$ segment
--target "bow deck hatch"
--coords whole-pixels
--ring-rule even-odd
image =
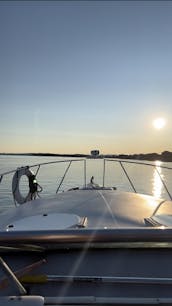
[[[44,230],[63,229],[70,228],[85,227],[87,222],[87,218],[85,217],[78,217],[80,216],[74,214],[58,213],[43,213],[45,214],[36,215],[22,218],[22,219],[14,221],[14,222],[6,226],[6,231],[15,231],[34,230]]]

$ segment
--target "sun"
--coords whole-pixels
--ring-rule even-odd
[[[160,129],[164,128],[164,127],[166,124],[166,119],[161,117],[162,118],[158,118],[154,119],[152,123],[155,129]]]

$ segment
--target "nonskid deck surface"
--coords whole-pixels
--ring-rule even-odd
[[[7,225],[12,224],[16,221],[33,216],[33,219],[37,216],[49,214],[69,214],[87,218],[87,228],[105,228],[140,227],[146,226],[144,219],[150,217],[155,209],[161,201],[150,196],[137,194],[136,193],[122,192],[111,190],[77,190],[75,191],[69,191],[58,195],[48,199],[37,199],[26,203],[20,206],[2,214],[1,213],[0,230],[6,230]],[[30,220],[32,224],[28,225],[33,231],[35,220]],[[54,229],[58,229],[58,221],[56,225]],[[47,221],[45,217],[43,221]],[[26,223],[26,231],[27,229],[27,221]]]

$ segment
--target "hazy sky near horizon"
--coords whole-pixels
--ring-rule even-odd
[[[91,149],[99,149],[101,153],[138,153],[161,152],[165,150],[172,151],[171,141],[172,129],[171,117],[172,113],[172,1],[36,1],[0,1],[0,152],[41,152],[64,153],[89,153]],[[166,126],[159,130],[152,127],[152,120],[157,117],[164,117],[167,121]]]

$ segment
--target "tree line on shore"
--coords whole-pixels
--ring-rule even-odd
[[[166,162],[172,162],[172,152],[168,151],[165,151],[159,154],[157,153],[150,153],[142,154],[144,153],[136,154],[99,154],[98,156],[94,156],[86,154],[66,154],[46,153],[0,153],[0,155],[16,155],[35,156],[52,156],[63,157],[67,157],[94,158],[111,158],[124,159],[143,160],[153,161],[158,160]]]

